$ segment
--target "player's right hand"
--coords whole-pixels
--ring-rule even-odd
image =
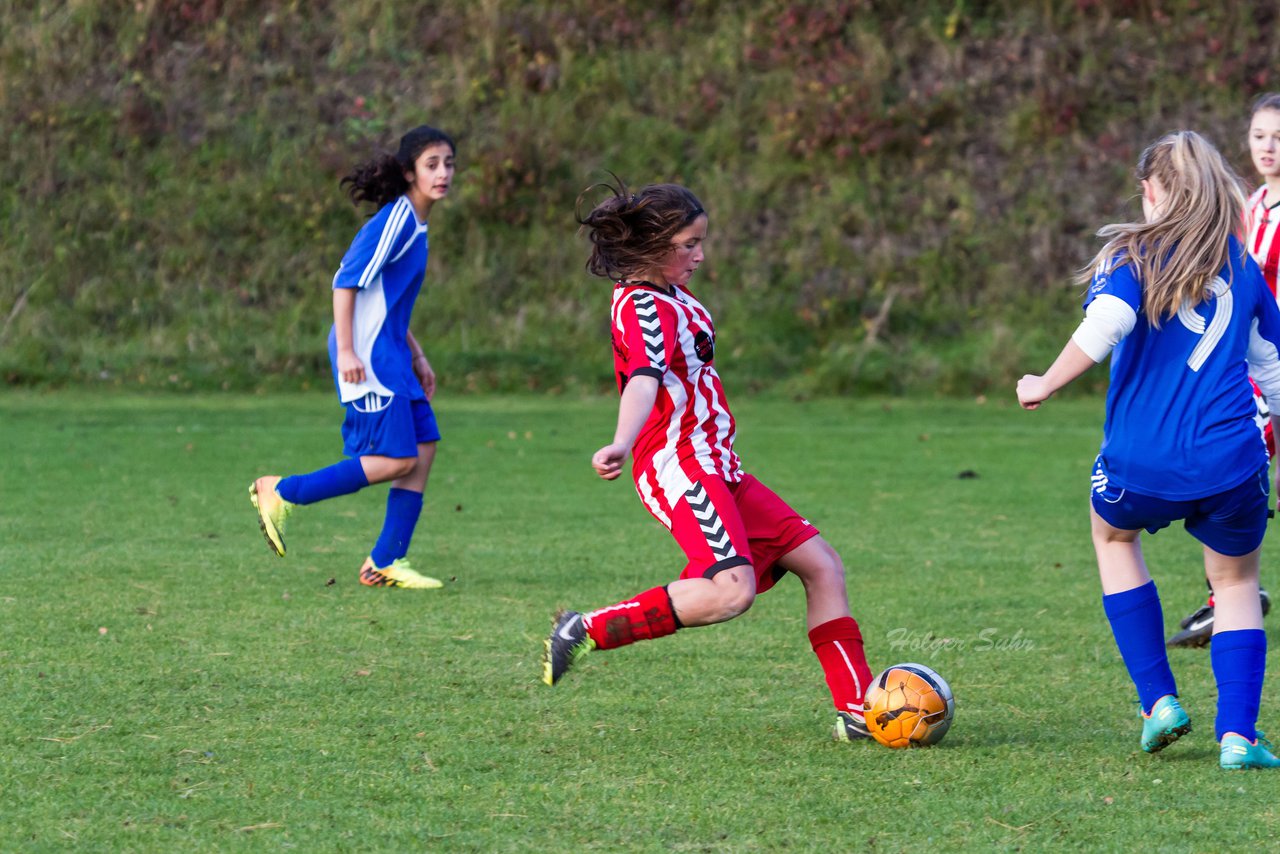
[[[627,452],[627,448],[623,445],[615,443],[600,448],[592,457],[591,462],[595,471],[602,479],[609,480],[615,479],[620,475]]]
[[[1020,405],[1023,409],[1032,410],[1037,409],[1041,403],[1048,399],[1052,393],[1047,391],[1044,376],[1027,374],[1023,376],[1017,383],[1016,391]]]
[[[354,351],[339,351],[337,358],[337,368],[340,379],[345,382],[353,384],[362,383],[365,379],[365,369],[360,359],[355,355]]]

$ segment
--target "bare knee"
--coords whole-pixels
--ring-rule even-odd
[[[843,586],[845,582],[845,568],[840,557],[833,547],[823,541],[820,545],[819,559],[815,563],[815,575],[824,583],[832,583]]]
[[[755,595],[754,591],[733,591],[723,594],[717,603],[718,612],[716,622],[723,622],[737,617],[749,610],[754,601]]]
[[[843,589],[845,582],[845,568],[839,555],[833,547],[820,537],[814,537],[784,557],[780,562],[781,566],[801,579],[806,588],[834,586]]]
[[[418,457],[397,458],[387,457],[364,457],[362,461],[368,480],[372,483],[379,483],[406,477],[413,472],[418,463]]]
[[[722,571],[715,578],[715,593],[710,604],[714,617],[712,622],[721,622],[732,619],[746,612],[754,602],[756,593],[753,568],[749,565],[742,565]]]
[[[408,476],[413,472],[418,462],[416,457],[411,458],[388,458],[386,467],[384,480],[397,480]]]

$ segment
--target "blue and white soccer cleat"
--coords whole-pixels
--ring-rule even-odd
[[[1280,768],[1280,759],[1273,755],[1270,744],[1260,732],[1258,738],[1252,742],[1235,733],[1225,733],[1220,744],[1220,767],[1225,770],[1234,770]]]
[[[1148,753],[1158,752],[1192,730],[1189,717],[1178,701],[1176,695],[1168,694],[1157,700],[1149,714],[1142,712],[1143,726],[1141,745],[1142,750]]]

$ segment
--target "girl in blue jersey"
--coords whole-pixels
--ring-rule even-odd
[[[1177,519],[1203,544],[1207,575],[1216,594],[1216,616],[1211,656],[1218,692],[1215,732],[1224,769],[1280,767],[1280,763],[1255,730],[1267,652],[1258,589],[1259,551],[1266,525],[1269,487],[1267,451],[1253,418],[1256,410],[1246,376],[1253,376],[1275,413],[1280,400],[1280,310],[1240,239],[1244,198],[1240,181],[1219,153],[1200,136],[1187,130],[1165,136],[1143,152],[1138,164],[1144,221],[1104,226],[1098,233],[1108,241],[1080,278],[1089,284],[1083,321],[1045,375],[1026,375],[1016,384],[1019,403],[1034,410],[1059,389],[1111,354],[1111,373],[1102,446],[1093,470],[1091,523],[1103,591],[1103,606],[1142,705],[1142,750],[1155,753],[1191,730],[1190,718],[1181,706],[1163,641],[1163,615],[1157,591],[1144,562],[1139,539],[1142,529],[1154,533]]]
[[[371,202],[379,209],[361,229],[344,256],[333,281],[333,325],[329,338],[329,353],[338,394],[346,410],[342,432],[347,459],[307,475],[259,477],[250,487],[250,497],[270,549],[281,557],[285,556],[284,523],[295,507],[354,492],[372,483],[391,482],[382,532],[360,570],[359,579],[365,585],[427,589],[441,586],[441,582],[415,572],[404,559],[423,505],[423,494],[440,436],[431,404],[437,378],[409,326],[414,304],[422,284],[428,257],[427,226],[431,208],[449,192],[454,173],[455,143],[445,132],[423,125],[402,136],[396,155],[383,155],[359,167],[342,180],[354,203]]]

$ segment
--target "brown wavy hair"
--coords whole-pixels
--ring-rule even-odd
[[[1155,178],[1167,194],[1159,212],[1149,221],[1105,225],[1097,234],[1108,241],[1077,279],[1087,286],[1096,272],[1108,270],[1118,263],[1133,264],[1142,288],[1143,308],[1149,322],[1157,330],[1163,321],[1173,318],[1184,303],[1198,305],[1209,296],[1208,287],[1228,260],[1228,236],[1243,239],[1243,213],[1246,198],[1242,180],[1211,143],[1193,131],[1179,131],[1162,137],[1146,149],[1139,158],[1135,176],[1141,181]]]
[[[615,182],[594,184],[580,194],[575,205],[575,218],[593,245],[585,266],[591,274],[617,281],[628,278],[660,264],[671,250],[674,236],[706,211],[692,191],[678,184],[650,184],[632,194],[619,176],[610,173]],[[584,200],[592,191],[602,187],[609,191],[609,197],[594,206],[585,217],[580,214]]]
[[[1280,111],[1280,93],[1273,92],[1271,93],[1265,93],[1257,97],[1251,106],[1250,121],[1259,112],[1263,110],[1269,110]]]

